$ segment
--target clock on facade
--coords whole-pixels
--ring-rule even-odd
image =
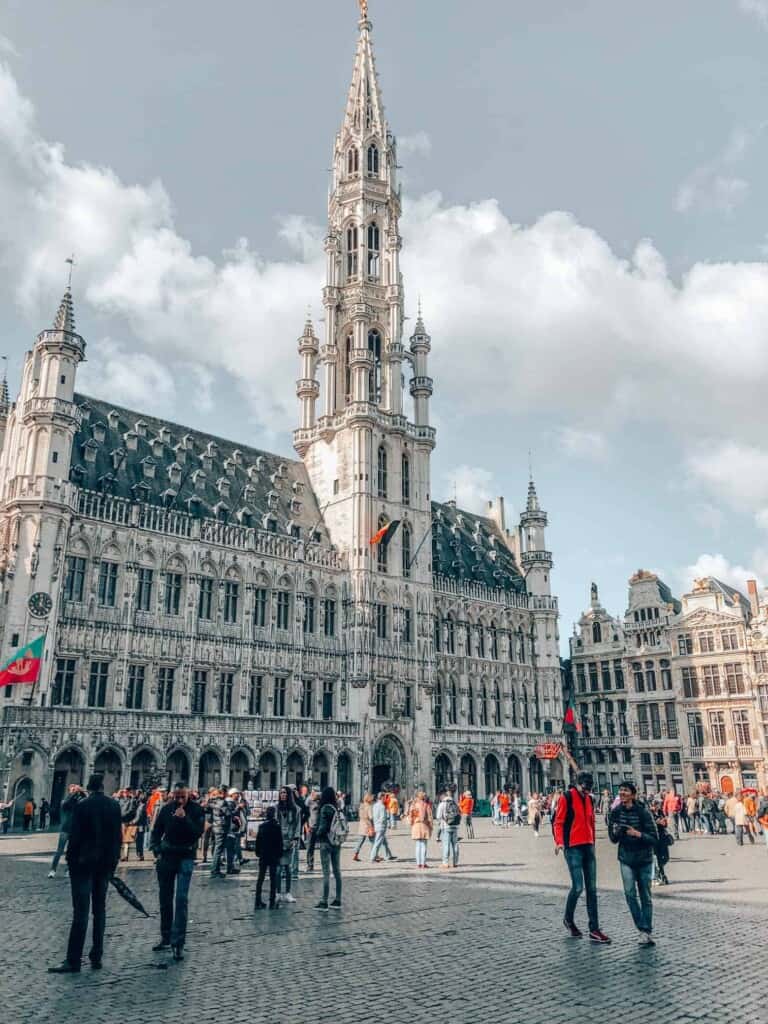
[[[28,603],[28,607],[31,614],[36,617],[44,617],[48,615],[52,608],[52,601],[50,595],[44,592],[36,592],[30,596]]]

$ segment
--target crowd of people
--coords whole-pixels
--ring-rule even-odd
[[[111,799],[104,795],[102,776],[94,775],[86,788],[72,784],[60,808],[61,831],[48,876],[55,877],[62,856],[66,856],[72,891],[73,919],[66,959],[53,973],[79,972],[90,907],[93,917],[93,942],[89,957],[94,970],[101,966],[107,886],[120,862],[128,862],[133,851],[140,862],[149,853],[155,857],[161,934],[154,952],[170,950],[177,961],[184,957],[190,888],[196,861],[207,867],[214,881],[238,874],[247,862],[245,841],[251,808],[247,795],[233,787],[214,787],[201,795],[180,783],[170,790],[156,786],[150,791],[122,789]],[[639,798],[634,783],[625,779],[615,797],[605,791],[596,798],[591,773],[578,771],[574,783],[565,790],[523,797],[514,787],[505,787],[490,796],[492,822],[497,828],[530,827],[538,839],[549,821],[556,854],[562,852],[571,880],[563,921],[571,938],[583,937],[574,917],[580,897],[585,892],[590,941],[604,945],[612,941],[600,928],[596,881],[595,816],[604,816],[611,842],[615,844],[626,901],[642,945],[654,945],[651,886],[670,884],[665,870],[673,843],[685,832],[713,835],[730,831],[740,844],[762,832],[768,845],[768,788],[758,802],[752,793],[737,792],[727,797],[704,790],[683,798],[671,791]],[[266,808],[253,840],[257,866],[254,912],[297,902],[291,884],[299,875],[300,852],[305,851],[305,873],[312,874],[319,851],[323,890],[315,908],[321,912],[342,907],[341,851],[349,831],[348,797],[330,787],[282,786],[273,805]],[[408,800],[395,790],[364,794],[357,810],[357,837],[351,860],[359,862],[364,851],[372,864],[395,860],[387,835],[402,824],[410,829],[416,871],[429,869],[429,841],[437,840],[441,870],[458,869],[461,839],[474,839],[474,794],[449,783],[434,800],[421,788]]]

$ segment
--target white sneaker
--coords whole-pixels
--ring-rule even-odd
[[[48,879],[55,878],[56,874],[55,870],[50,870],[47,875]]]
[[[281,903],[283,899],[283,895],[279,893],[277,893],[275,899],[275,903],[277,904]]]
[[[295,903],[296,901],[295,897],[290,893],[285,893],[282,898],[285,902],[290,903]]]
[[[652,938],[650,933],[645,932],[641,932],[638,939],[638,944],[645,946],[653,946],[656,944]]]

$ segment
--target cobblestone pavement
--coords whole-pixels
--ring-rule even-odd
[[[436,844],[431,844],[433,871],[415,871],[406,829],[394,833],[392,850],[404,859],[382,865],[352,864],[350,848],[344,851],[344,909],[322,914],[313,909],[321,882],[316,874],[295,882],[298,903],[272,912],[253,913],[253,863],[225,882],[210,880],[202,867],[194,875],[187,959],[178,965],[150,951],[158,936],[157,918],[147,921],[110,894],[104,971],[92,972],[85,964],[79,976],[47,976],[44,968],[62,960],[70,914],[69,887],[62,870],[54,881],[45,878],[54,835],[0,839],[0,1003],[3,1019],[16,1024],[72,1020],[87,1024],[141,1024],[213,1019],[231,1024],[302,1024],[306,1022],[416,1024],[444,1019],[463,1024],[504,1022],[617,1024],[625,1015],[635,1024],[675,1022],[766,1024],[768,1012],[760,971],[768,934],[768,851],[763,843],[738,849],[732,837],[686,837],[673,847],[669,887],[654,889],[657,947],[639,948],[620,889],[614,850],[603,837],[598,848],[601,924],[615,941],[609,948],[567,938],[561,923],[566,888],[566,866],[554,853],[548,828],[537,841],[529,829],[498,830],[483,820],[476,823],[477,839],[461,843],[462,866],[455,872],[439,871]],[[148,863],[121,868],[121,873],[155,915],[157,907],[154,871]]]

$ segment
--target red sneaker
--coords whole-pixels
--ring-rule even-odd
[[[575,924],[564,919],[563,923],[572,938],[582,938],[582,933]]]
[[[589,936],[591,941],[598,944],[610,944],[611,940],[605,933],[598,929],[590,930]]]

